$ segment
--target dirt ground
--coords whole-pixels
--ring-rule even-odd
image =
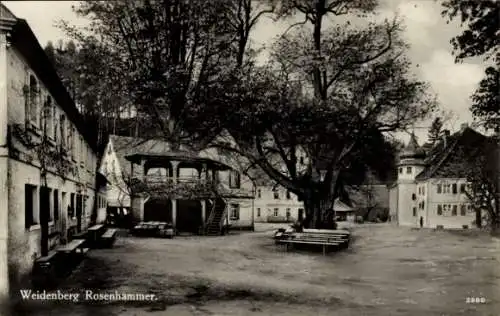
[[[349,249],[324,256],[320,253],[296,251],[286,253],[272,243],[270,226],[260,225],[258,231],[219,237],[180,237],[172,240],[126,237],[118,239],[113,249],[92,250],[75,272],[58,287],[61,292],[82,292],[86,290],[103,293],[133,293],[154,294],[154,300],[146,302],[120,301],[84,301],[76,302],[27,300],[15,311],[16,315],[126,315],[344,315],[500,315],[500,241],[484,234],[470,234],[425,230],[414,230],[381,224],[366,224],[352,228],[354,239]],[[486,302],[472,303],[466,301],[481,297]]]

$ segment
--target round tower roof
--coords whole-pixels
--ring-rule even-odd
[[[401,160],[402,159],[407,158],[424,158],[425,156],[425,150],[419,146],[415,136],[412,132],[410,140],[408,144],[402,151],[400,155]]]

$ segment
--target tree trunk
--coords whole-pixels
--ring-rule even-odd
[[[325,217],[327,210],[331,208],[333,197],[330,196],[321,198],[310,194],[310,197],[305,199],[304,202],[306,217],[304,221],[304,227],[318,229],[326,227],[327,221]]]
[[[476,224],[477,228],[481,228],[482,226],[482,218],[481,209],[476,209]]]

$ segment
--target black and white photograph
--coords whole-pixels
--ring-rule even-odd
[[[342,316],[500,316],[500,0],[112,0],[108,1],[0,1],[0,316],[143,316],[233,316],[337,315]]]

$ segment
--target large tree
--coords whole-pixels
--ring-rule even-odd
[[[159,135],[170,141],[177,146],[183,142],[191,143],[210,134],[215,134],[221,130],[217,124],[198,115],[201,108],[210,108],[212,100],[212,91],[223,89],[219,84],[221,77],[226,77],[233,71],[251,62],[251,51],[248,46],[251,31],[262,16],[272,11],[273,7],[264,2],[252,0],[212,1],[209,6],[203,1],[170,0],[152,1],[145,0],[133,2],[109,1],[82,2],[74,9],[78,14],[91,20],[91,25],[83,31],[66,23],[62,26],[70,35],[81,43],[87,43],[94,39],[100,50],[109,52],[113,59],[105,58],[100,70],[112,70],[110,74],[104,73],[101,78],[90,77],[92,82],[84,93],[92,95],[93,90],[119,83],[125,87],[125,92],[116,93],[113,89],[108,89],[112,95],[125,96],[133,106],[130,112],[137,120],[150,122]],[[90,58],[83,64],[89,66],[94,61]],[[88,68],[83,75],[87,76],[93,71]],[[122,113],[123,109],[116,107],[118,112]]]
[[[314,228],[320,226],[324,211],[332,207],[336,198],[342,196],[347,185],[363,178],[368,167],[380,171],[391,165],[387,159],[394,152],[384,137],[383,133],[401,130],[430,112],[434,105],[434,99],[426,94],[426,85],[411,77],[405,54],[406,47],[399,37],[399,23],[394,21],[357,28],[339,24],[323,31],[323,22],[328,16],[344,14],[358,10],[363,12],[373,10],[375,3],[368,1],[283,1],[277,11],[282,15],[303,14],[304,22],[312,25],[313,29],[299,28],[297,32],[290,31],[275,43],[268,65],[246,74],[232,84],[227,82],[226,103],[219,100],[219,104],[238,103],[240,107],[219,120],[235,139],[236,146],[218,145],[244,156],[267,173],[276,182],[294,193],[305,202],[307,223]]]
[[[499,52],[500,44],[500,1],[496,0],[484,0],[480,1],[468,0],[447,0],[443,2],[444,9],[442,14],[450,20],[459,19],[461,23],[465,28],[463,32],[455,37],[451,40],[456,56],[456,62],[462,62],[464,59],[472,57],[482,57],[492,65],[485,69],[485,77],[480,83],[479,87],[473,95],[471,110],[474,116],[483,122],[485,127],[489,128],[498,127],[498,122],[500,111],[500,56]]]

